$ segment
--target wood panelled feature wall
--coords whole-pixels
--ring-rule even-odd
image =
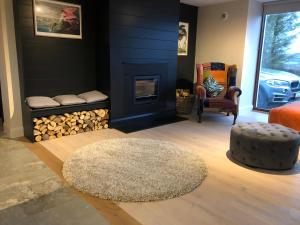
[[[112,121],[124,120],[134,117],[142,117],[147,114],[175,114],[175,93],[177,74],[177,62],[178,28],[180,4],[179,0],[106,0],[102,1],[96,0],[59,0],[82,5],[82,22],[83,36],[82,40],[44,37],[34,36],[33,0],[13,0],[15,17],[18,55],[22,93],[22,100],[29,96],[43,95],[51,97],[63,94],[77,94],[81,92],[97,89],[110,96],[111,117]],[[154,104],[148,103],[143,111],[140,103],[137,110],[128,110],[128,96],[132,96],[133,88],[129,89],[128,77],[125,69],[134,65],[138,67],[131,71],[140,71],[140,68],[148,68],[153,65],[149,71],[143,71],[139,74],[131,74],[131,78],[137,75],[144,75],[160,76],[160,94],[158,103]],[[153,68],[159,68],[156,73]]]
[[[105,41],[105,30],[107,26],[102,25],[108,22],[103,12],[107,11],[107,5],[104,0],[102,5],[96,0],[65,0],[63,1],[82,5],[82,20],[83,36],[82,40],[35,36],[34,29],[33,4],[33,0],[14,0],[14,9],[18,47],[18,58],[21,65],[21,75],[24,97],[40,95],[50,96],[50,97],[61,94],[75,94],[86,91],[97,89],[102,77],[101,71],[107,71],[108,64],[105,60],[109,58],[107,54],[103,60],[103,53],[107,48],[107,44]],[[97,30],[100,30],[104,33],[100,36]]]

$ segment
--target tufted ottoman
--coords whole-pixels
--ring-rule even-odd
[[[262,123],[241,123],[234,126],[231,131],[230,144],[230,148],[231,156],[236,160],[247,165],[264,169],[281,170],[291,169],[295,164],[297,162],[299,150],[300,138],[299,134],[294,130],[285,127],[281,125]]]

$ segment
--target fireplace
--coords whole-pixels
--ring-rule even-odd
[[[168,78],[168,64],[164,63],[149,63],[145,64],[131,63],[123,63],[124,80],[119,79],[119,83],[124,82],[123,91],[120,97],[122,97],[122,101],[119,102],[120,108],[122,107],[123,116],[124,115],[128,116],[126,118],[139,117],[143,115],[156,114],[164,113],[163,112],[168,110],[169,102],[173,101],[168,99],[169,93],[175,96],[174,92],[168,91],[173,89],[169,87]]]
[[[135,104],[150,102],[157,101],[159,97],[159,83],[160,77],[158,76],[135,76],[134,83],[134,100]]]

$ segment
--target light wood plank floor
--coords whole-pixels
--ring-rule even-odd
[[[128,134],[112,129],[82,134],[49,141],[38,144],[34,144],[34,148],[44,149],[44,153],[40,153],[40,156],[51,153],[58,160],[63,161],[67,158],[79,147],[104,139],[120,137],[134,137],[158,139],[170,141],[199,153],[206,162],[208,167],[208,177],[200,187],[193,192],[182,197],[166,201],[147,203],[117,203],[110,205],[104,201],[94,201],[93,205],[107,216],[112,218],[122,211],[129,219],[123,220],[123,224],[164,225],[192,225],[196,224],[207,225],[227,224],[234,225],[300,225],[300,165],[299,161],[294,170],[285,172],[273,173],[255,170],[240,166],[229,160],[226,155],[228,148],[232,118],[219,114],[205,114],[203,124],[197,124],[196,118],[151,129]],[[239,121],[267,121],[267,115],[255,112],[239,116]],[[107,211],[106,206],[112,209]]]

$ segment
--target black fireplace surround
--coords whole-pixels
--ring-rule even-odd
[[[111,121],[112,127],[121,123],[125,122],[128,126],[137,119],[143,122],[152,117],[169,117],[176,114],[176,92],[177,66],[178,58],[177,54],[178,44],[178,29],[180,2],[179,0],[166,0],[162,1],[158,0],[149,1],[143,0],[110,0],[110,20],[109,24],[110,36],[110,62],[111,98]],[[136,81],[147,80],[138,85],[144,85],[148,82],[152,83],[155,93],[153,95],[139,92],[141,98],[136,99]]]
[[[168,65],[163,63],[149,64],[124,64],[123,69],[125,77],[125,87],[123,95],[125,115],[130,116],[153,113],[163,110],[166,106],[167,85]]]

